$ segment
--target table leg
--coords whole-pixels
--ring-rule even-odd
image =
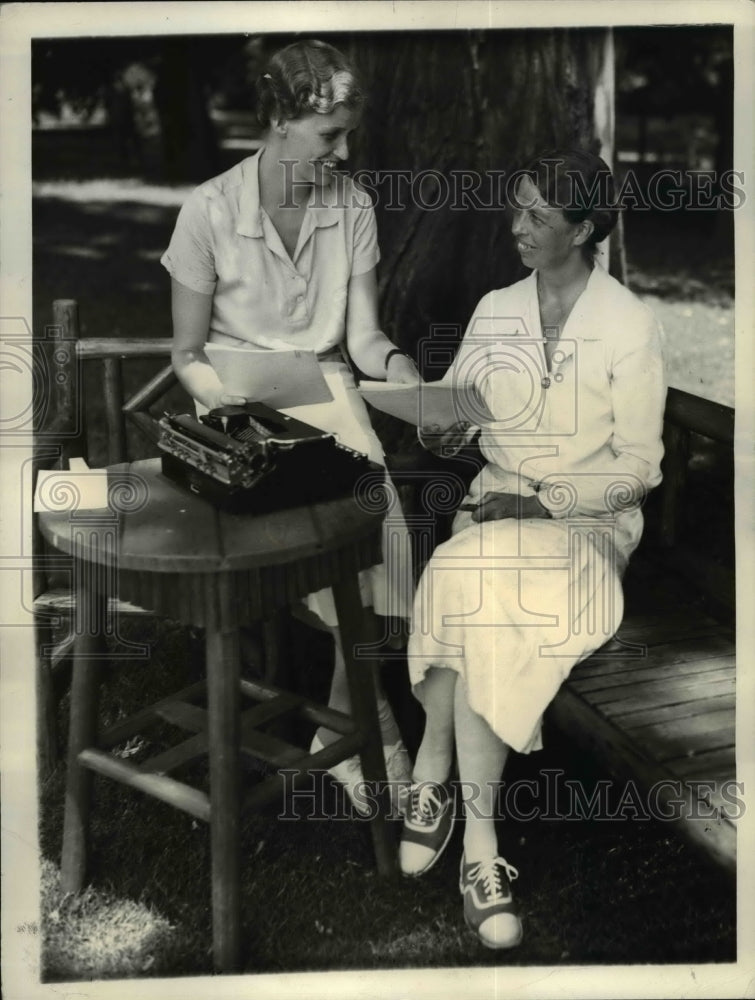
[[[358,578],[354,576],[332,586],[342,641],[345,664],[353,714],[359,728],[366,733],[366,741],[360,755],[364,777],[367,782],[376,782],[381,792],[378,797],[380,807],[377,817],[371,820],[371,829],[378,870],[381,875],[393,876],[398,872],[395,839],[388,820],[390,804],[375,693],[376,664],[374,660],[354,657],[356,647],[376,643],[376,635],[368,634],[375,631],[370,616],[365,614],[360,600]]]
[[[92,792],[93,773],[79,764],[78,757],[81,750],[96,743],[101,661],[105,650],[103,634],[107,605],[105,597],[95,585],[87,566],[80,564],[76,577],[76,596],[74,661],[70,700],[70,714],[66,790],[61,868],[61,882],[64,892],[78,892],[82,888],[86,872]]]
[[[238,626],[232,621],[233,595],[231,577],[207,577],[207,606],[215,609],[214,620],[207,625],[206,638],[211,813],[213,945],[214,964],[217,971],[226,973],[240,971],[240,824],[239,819],[240,659]]]

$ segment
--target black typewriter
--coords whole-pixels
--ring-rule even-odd
[[[159,421],[160,433],[158,444],[162,452],[162,470],[165,475],[221,508],[234,513],[259,513],[317,503],[353,493],[358,481],[367,474],[382,474],[382,469],[362,454],[339,443],[335,436],[277,411],[261,403],[251,403],[241,406],[226,406],[212,410],[198,420],[188,414],[166,415]]]

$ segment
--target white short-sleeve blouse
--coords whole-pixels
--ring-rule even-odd
[[[280,347],[280,342],[326,354],[344,339],[348,284],[351,277],[371,270],[379,260],[376,222],[370,197],[343,173],[335,175],[333,184],[326,188],[314,187],[306,210],[293,259],[289,256],[272,222],[260,203],[258,166],[263,150],[196,188],[181,208],[170,244],[160,262],[177,281],[198,292],[213,295],[209,341],[240,346],[239,341],[259,348]]]

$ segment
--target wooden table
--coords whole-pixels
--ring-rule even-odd
[[[354,654],[373,640],[359,597],[357,572],[380,561],[382,512],[366,510],[351,497],[259,516],[227,515],[165,478],[156,459],[108,468],[109,509],[41,514],[41,532],[54,547],[73,557],[76,598],[76,650],[72,690],[62,862],[62,881],[66,891],[80,891],[85,878],[92,771],[120,781],[209,822],[211,830],[213,933],[215,968],[227,972],[238,970],[241,957],[239,875],[240,753],[250,754],[290,768],[326,768],[359,752],[366,781],[386,782],[386,776],[372,678],[374,663]],[[197,706],[206,685],[200,683],[141,711],[128,720],[98,735],[97,715],[101,662],[105,653],[107,599],[117,588],[117,596],[172,619],[206,629],[207,710]],[[240,679],[238,627],[259,620],[325,586],[332,586],[342,637],[353,710],[350,717],[265,684]],[[293,710],[341,734],[336,743],[313,755],[258,731],[254,726]],[[137,765],[107,751],[160,718],[177,723],[194,734],[177,746]],[[395,872],[395,850],[387,821],[387,798],[380,795],[382,807],[370,825],[380,873]],[[210,793],[175,780],[166,772],[204,753],[209,753]],[[253,806],[280,794],[282,783],[275,774],[245,797]],[[259,703],[241,713],[241,694]]]

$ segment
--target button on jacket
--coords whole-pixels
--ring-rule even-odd
[[[472,380],[497,420],[483,428],[479,445],[489,463],[471,491],[483,493],[486,489],[529,495],[535,492],[554,517],[612,515],[642,503],[646,491],[660,483],[661,439],[666,391],[659,325],[648,306],[596,264],[561,333],[550,373],[546,372],[535,272],[514,285],[488,293],[477,305],[454,363],[445,379]]]

